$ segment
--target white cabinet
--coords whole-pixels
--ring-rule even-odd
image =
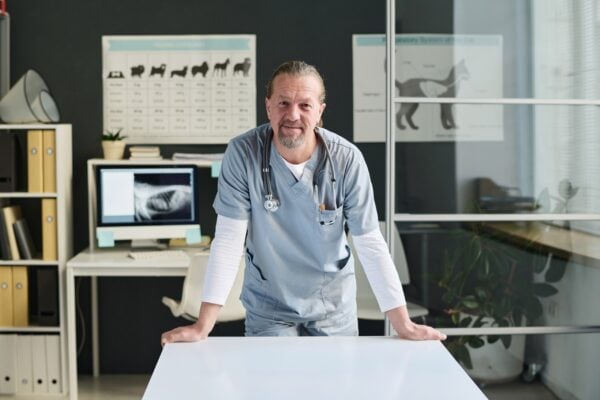
[[[16,395],[28,394],[27,398],[35,397],[39,394],[67,395],[69,385],[67,379],[65,290],[66,264],[73,252],[72,211],[72,130],[69,124],[32,124],[14,125],[0,124],[0,138],[3,144],[9,143],[11,149],[7,154],[16,154],[14,170],[18,178],[16,187],[7,189],[5,175],[0,182],[4,190],[0,192],[0,201],[3,207],[16,206],[28,226],[36,254],[30,259],[15,259],[14,252],[0,260],[0,270],[9,275],[8,270],[26,271],[26,286],[28,293],[25,308],[28,318],[23,322],[23,305],[17,301],[12,304],[13,323],[10,322],[11,305],[5,300],[0,308],[2,317],[0,327],[1,342],[15,342],[16,363],[13,367],[16,375],[31,374],[31,386],[27,385],[26,379],[15,379],[15,383],[21,383],[22,388],[18,389]],[[31,145],[36,137],[46,138],[39,142],[42,146],[31,153]],[[7,164],[1,164],[1,170],[6,176]],[[0,359],[4,358],[5,350],[0,348]],[[41,157],[41,164],[36,164],[35,157]],[[11,396],[10,389],[3,394]],[[20,249],[19,254],[27,253]],[[7,161],[0,158],[0,163]]]

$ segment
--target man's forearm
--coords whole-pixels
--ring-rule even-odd
[[[216,322],[217,318],[219,312],[223,305],[205,302],[202,301],[199,314],[198,319],[195,323],[195,327],[203,338],[205,338],[209,335],[213,328]]]
[[[410,326],[411,322],[406,305],[398,307],[389,310],[385,312],[386,315],[395,331],[398,333],[404,332],[407,327]]]

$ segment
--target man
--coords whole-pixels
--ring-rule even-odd
[[[346,224],[353,237],[355,247],[380,306],[400,336],[409,339],[445,339],[445,335],[430,327],[413,323],[409,318],[401,284],[379,227],[368,170],[362,155],[354,145],[336,134],[320,127],[325,104],[325,90],[322,78],[315,67],[299,61],[283,63],[275,70],[267,88],[266,111],[270,122],[233,139],[229,144],[223,160],[214,207],[218,215],[198,321],[191,325],[177,328],[162,335],[161,344],[179,341],[193,341],[205,339],[213,328],[218,313],[232,286],[246,239],[246,263],[242,301],[246,309],[246,336],[357,335],[356,290],[353,261],[345,233]]]

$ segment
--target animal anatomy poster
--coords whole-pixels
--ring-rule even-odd
[[[455,97],[464,98],[501,98],[503,77],[502,56],[502,37],[498,35],[445,35],[423,34],[398,34],[396,38],[396,72],[393,96],[441,98]],[[503,109],[501,105],[399,103],[394,111],[394,125],[396,129],[396,140],[404,142],[445,141],[482,141],[503,140]],[[386,103],[385,44],[385,35],[370,34],[366,35],[353,35],[353,61],[354,141],[359,142],[385,142]]]
[[[129,143],[226,143],[234,136],[256,126],[256,35],[187,35],[182,36],[106,36],[102,37],[103,57],[103,117],[105,130],[115,131],[121,128]]]

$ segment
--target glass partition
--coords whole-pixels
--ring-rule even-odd
[[[417,131],[396,133],[396,209],[398,213],[459,213],[570,214],[600,214],[600,182],[597,178],[600,168],[600,137],[596,131],[600,120],[600,108],[596,106],[536,105],[508,105],[420,104],[414,120],[428,121],[429,128]],[[438,121],[443,105],[453,114],[458,128],[445,130]],[[483,121],[496,121],[495,125],[484,126]]]
[[[600,35],[600,24],[597,14],[597,3],[592,0],[528,0],[522,1],[466,0],[417,2],[405,0],[398,0],[396,4],[397,61],[396,65],[397,95],[408,97],[516,98],[597,100],[600,89],[598,84],[600,77],[600,49],[596,45]]]

